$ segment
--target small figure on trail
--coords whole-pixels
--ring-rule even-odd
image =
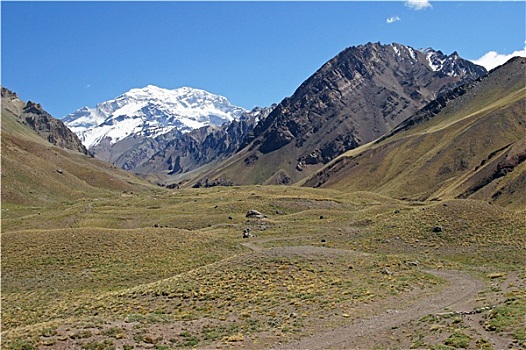
[[[250,230],[249,228],[245,228],[243,234],[243,238],[250,238],[254,236],[250,234]]]

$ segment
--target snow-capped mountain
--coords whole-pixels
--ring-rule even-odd
[[[387,50],[391,48],[394,52],[394,57],[397,59],[406,60],[414,64],[418,61],[425,64],[426,62],[430,70],[453,78],[462,77],[472,74],[479,75],[485,75],[487,72],[484,68],[464,59],[461,58],[457,52],[447,55],[441,51],[430,48],[416,50],[409,46],[402,45],[397,43],[393,43],[385,46]]]
[[[113,144],[131,135],[146,136],[154,137],[176,129],[182,132],[187,132],[208,125],[215,125],[219,126],[230,121],[237,120],[246,110],[231,104],[225,97],[213,94],[202,90],[185,87],[171,90],[149,85],[145,87],[133,89],[111,100],[100,103],[94,108],[84,107],[64,117],[63,121],[70,129],[76,133],[87,148],[91,148],[104,140]]]
[[[461,59],[456,51],[449,55],[446,55],[439,50],[437,51],[431,48],[420,50],[420,51],[425,54],[428,64],[433,71],[440,72],[451,77],[456,77],[474,73],[479,74],[485,74],[484,70],[479,66],[475,65],[471,62]]]

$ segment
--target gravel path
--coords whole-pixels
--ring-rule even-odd
[[[296,350],[305,349],[369,349],[374,343],[374,335],[394,327],[399,327],[407,322],[418,319],[426,315],[438,313],[446,308],[456,311],[469,310],[470,304],[476,297],[478,292],[484,288],[485,283],[459,271],[443,271],[426,271],[448,281],[448,286],[438,293],[418,298],[414,303],[401,309],[393,310],[394,309],[385,310],[368,318],[358,320],[347,326],[337,329],[305,338],[295,342],[279,346],[275,349],[292,349]]]
[[[486,285],[480,280],[460,271],[438,270],[425,271],[447,281],[447,287],[429,294],[411,295],[415,300],[409,300],[407,295],[400,296],[401,300],[390,300],[391,307],[384,305],[371,312],[371,317],[359,319],[347,326],[308,337],[286,344],[279,344],[275,349],[305,350],[326,349],[369,349],[375,345],[374,335],[402,325],[410,321],[417,320],[426,315],[443,312],[446,308],[450,311],[468,311],[473,309],[473,301],[477,298],[478,292],[484,289]],[[320,248],[300,246],[290,246],[285,249],[289,255],[296,250],[298,254],[306,254],[305,250],[311,249],[313,253],[320,253]],[[265,250],[259,245],[275,239],[269,239],[259,239],[243,243],[244,246],[255,251]],[[332,248],[323,248],[324,253],[328,253]],[[336,254],[341,254],[341,249],[336,249]],[[348,251],[357,254],[361,253]]]

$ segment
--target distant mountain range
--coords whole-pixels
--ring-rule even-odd
[[[139,141],[132,149],[126,148],[121,152],[114,146],[112,157],[119,156],[111,161],[126,170],[142,174],[161,174],[176,175],[184,174],[204,166],[211,166],[222,160],[227,158],[236,153],[240,148],[247,135],[251,133],[256,124],[267,117],[274,106],[264,108],[256,107],[252,111],[243,113],[239,119],[228,122],[221,126],[211,125],[202,127],[186,133],[181,133],[175,130],[158,136],[154,138],[133,138],[125,139]]]
[[[154,173],[176,178],[190,171],[209,169],[211,165],[230,157],[245,147],[250,149],[245,158],[237,160],[243,166],[233,167],[236,178],[245,172],[247,163],[251,166],[249,172],[258,174],[252,181],[247,178],[240,183],[255,183],[266,182],[287,183],[296,182],[343,152],[381,136],[440,94],[464,82],[473,80],[487,73],[485,69],[459,57],[456,52],[450,55],[432,49],[418,50],[399,44],[382,45],[376,42],[346,49],[324,65],[301,85],[294,94],[276,106],[256,109],[250,112],[230,104],[226,98],[191,88],[168,90],[152,86],[141,89],[134,89],[112,100],[100,103],[93,109],[85,107],[67,116],[63,120],[79,137],[95,156],[130,171],[145,174]],[[266,155],[284,147],[288,150],[280,153],[281,161],[279,173],[266,165]]]
[[[64,122],[74,131],[97,158],[110,162],[126,170],[142,174],[159,173],[177,174],[187,172],[218,159],[228,157],[236,151],[246,135],[260,119],[268,116],[269,108],[254,108],[251,112],[233,105],[224,97],[201,90],[187,87],[170,90],[150,85],[141,89],[133,89],[114,99],[100,103],[94,108],[84,107],[63,118]]]
[[[220,126],[224,123],[239,119],[246,110],[233,105],[224,97],[201,90],[186,87],[170,90],[150,85],[145,87],[133,89],[111,100],[99,103],[95,108],[84,107],[66,116],[62,119],[80,138],[86,147],[91,148],[103,142],[114,144],[130,136],[146,136],[152,138],[166,133],[172,130],[187,132],[204,126],[213,125]]]

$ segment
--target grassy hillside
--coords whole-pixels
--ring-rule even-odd
[[[28,127],[19,122],[16,116],[8,110],[2,109],[2,165],[2,203],[4,208],[8,208],[13,205],[36,206],[55,204],[59,202],[79,200],[87,197],[91,198],[103,196],[110,193],[143,189],[152,187],[131,174],[121,171],[110,165],[75,151],[67,150],[52,145]]]
[[[349,152],[332,163],[304,183],[308,186],[318,186],[341,189],[349,191],[366,190],[398,198],[419,199],[477,198],[520,209],[526,206],[525,197],[516,194],[526,192],[524,160],[526,156],[525,140],[526,134],[526,94],[524,68],[526,63],[524,59],[517,59],[493,72],[465,94],[451,101],[436,115],[428,119],[422,118],[418,115],[393,131],[389,136],[378,142],[369,144]]]
[[[306,169],[302,172],[297,171],[291,172],[290,168],[296,164],[296,160],[299,154],[299,150],[290,143],[276,151],[265,154],[263,154],[255,150],[244,149],[222,162],[211,168],[205,169],[200,173],[196,172],[197,179],[192,179],[184,185],[187,186],[192,186],[198,181],[223,179],[236,184],[261,184],[270,185],[291,184],[313,173],[320,167]],[[251,163],[251,159],[257,159],[259,165],[253,167]]]

